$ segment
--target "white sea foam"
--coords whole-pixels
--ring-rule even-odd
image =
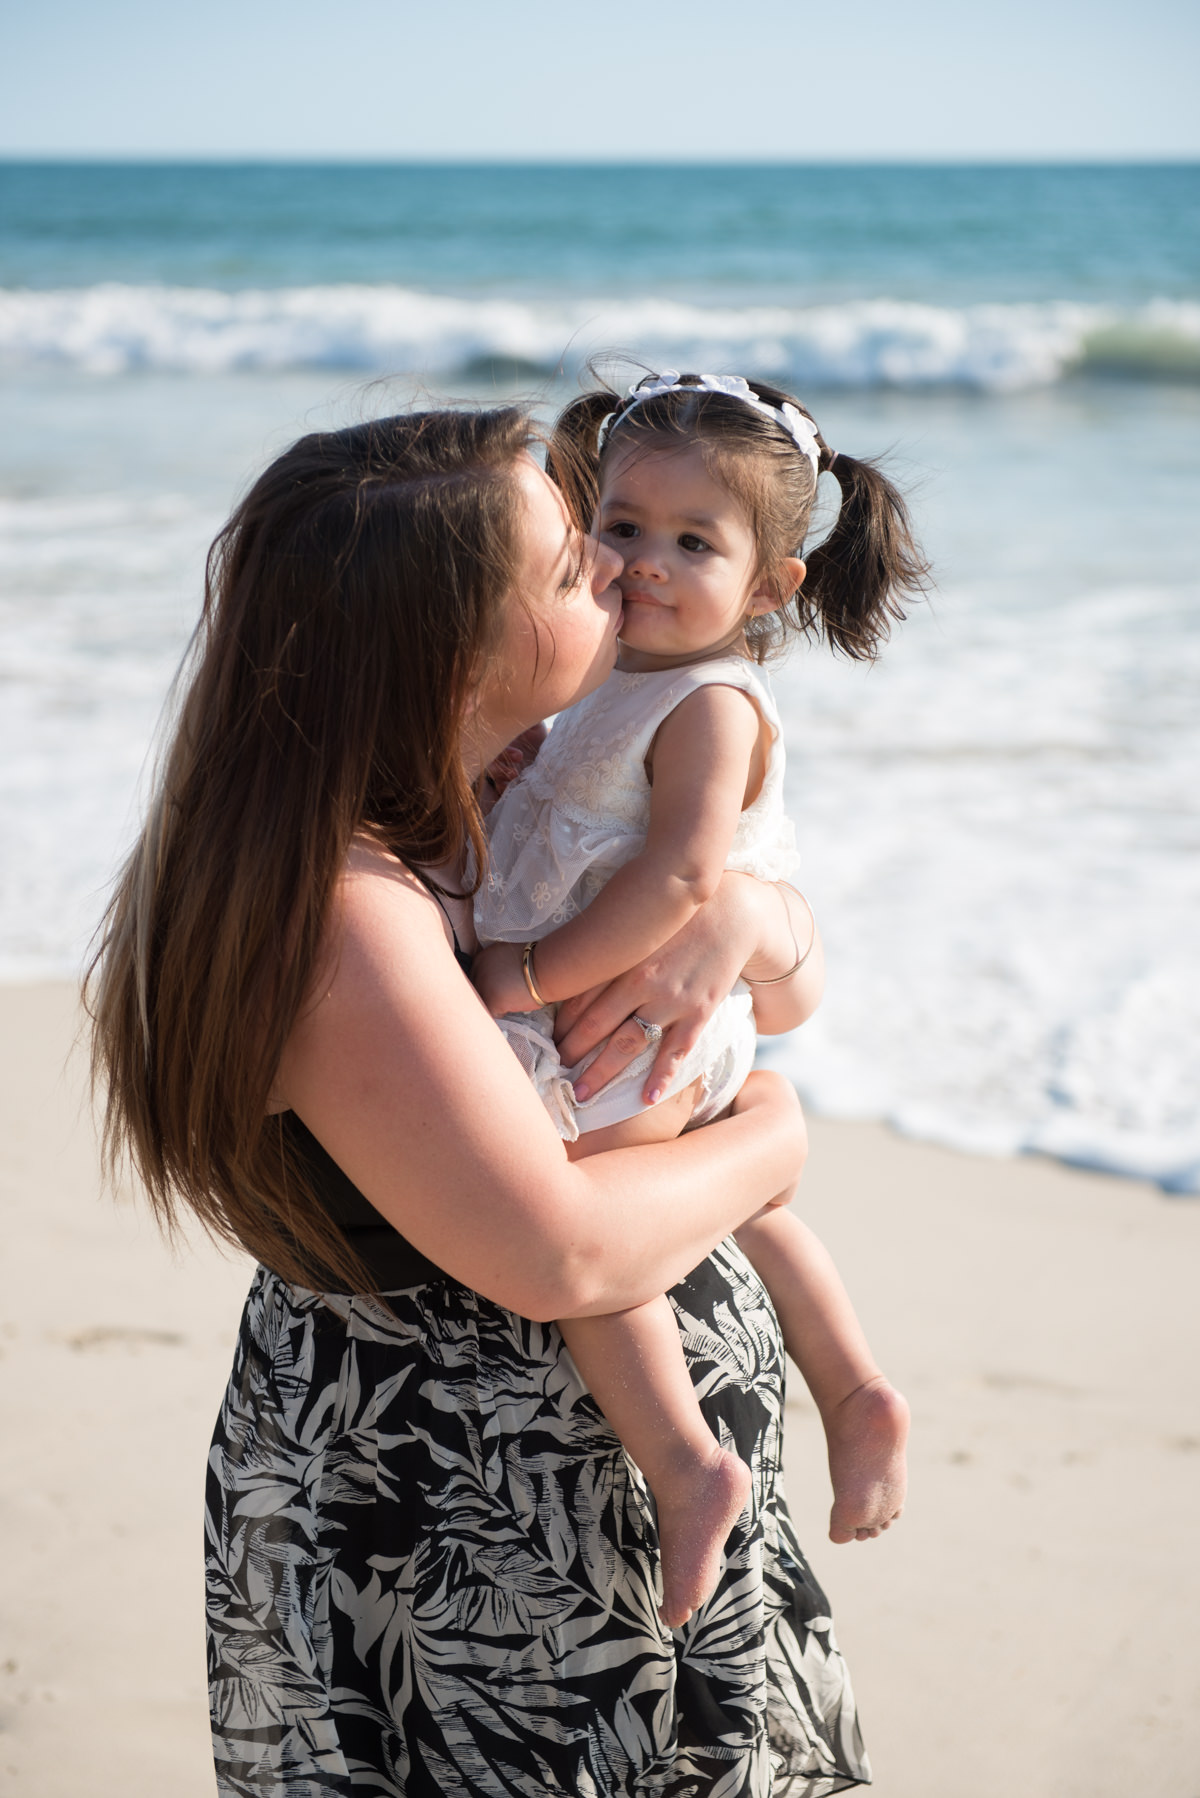
[[[1095,478],[1049,489],[1056,516],[1078,487],[1085,508],[1068,532],[1078,563],[1066,570],[1035,530],[997,573],[994,517],[1027,520],[1049,477],[1024,465],[1055,407],[1040,396],[1017,406],[1024,432],[1014,449],[1001,434],[954,491],[956,539],[979,579],[950,581],[931,608],[917,607],[878,667],[866,671],[816,652],[796,654],[775,678],[788,732],[790,796],[805,872],[829,948],[829,992],[814,1021],[775,1052],[815,1106],[832,1115],[887,1118],[911,1133],[996,1153],[1032,1149],[1157,1180],[1173,1191],[1200,1192],[1200,976],[1194,944],[1200,905],[1200,709],[1200,595],[1181,557],[1159,564],[1152,584],[1127,578],[1149,552],[1134,546],[1117,581],[1094,552]],[[0,510],[0,979],[72,974],[99,914],[104,886],[136,823],[138,779],[163,698],[198,608],[205,548],[228,500],[229,478],[171,461],[177,491],[153,491],[154,466],[139,464],[145,491],[10,493]],[[196,384],[171,433],[172,454],[201,454],[210,411],[228,412],[228,385]],[[1159,441],[1159,408],[1148,398],[1145,421],[1121,414],[1135,468]],[[1110,467],[1108,439],[1099,432],[1096,467]],[[262,428],[275,427],[278,392],[265,405]],[[137,407],[125,429],[139,435],[146,408]],[[1060,436],[1049,459],[1056,469],[1067,455]],[[979,516],[963,520],[977,489]]]
[[[1053,608],[1005,607],[963,591],[942,597],[936,617],[915,615],[879,667],[866,674],[810,655],[781,676],[791,755],[792,806],[806,863],[805,880],[822,920],[831,966],[826,1000],[812,1023],[773,1052],[819,1110],[835,1115],[888,1118],[908,1133],[986,1152],[1036,1151],[1153,1180],[1176,1192],[1200,1192],[1200,962],[1194,944],[1200,907],[1200,813],[1194,772],[1200,761],[1198,593],[1129,590],[1089,593]]]
[[[880,298],[817,306],[701,306],[664,298],[537,301],[430,294],[395,286],[340,285],[236,291],[108,283],[79,289],[0,291],[0,363],[13,367],[52,363],[106,376],[148,368],[196,373],[255,369],[318,368],[453,375],[493,361],[544,374],[573,366],[596,348],[635,345],[649,363],[751,369],[813,385],[910,388],[955,385],[987,391],[1011,391],[1055,382],[1070,370],[1092,366],[1136,377],[1193,379],[1200,375],[1200,304],[1160,300],[1131,311],[1079,303],[993,304],[953,308]]]
[[[145,498],[120,493],[74,498],[0,499],[0,839],[0,979],[74,974],[102,907],[104,886],[133,830],[138,779],[161,705],[196,613],[205,547],[218,520],[180,495]]]

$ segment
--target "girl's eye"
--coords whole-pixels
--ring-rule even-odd
[[[637,528],[631,521],[619,520],[604,526],[604,534],[622,540],[629,540],[637,535]]]
[[[678,540],[680,547],[690,552],[697,552],[709,550],[710,546],[705,540],[691,533],[684,533]]]

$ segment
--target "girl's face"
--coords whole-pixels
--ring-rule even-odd
[[[573,527],[560,493],[531,457],[524,456],[518,465],[517,478],[525,509],[524,549],[517,593],[510,596],[503,637],[484,674],[476,698],[474,731],[484,763],[531,725],[563,709],[603,683],[614,667],[622,598],[615,581],[621,566],[617,553]]]
[[[635,672],[670,667],[740,642],[747,616],[776,608],[779,599],[756,571],[757,549],[748,516],[734,496],[709,473],[699,444],[678,449],[614,451],[604,468],[598,515],[599,540],[622,556],[623,569],[618,582],[624,607],[621,666]],[[803,563],[789,557],[788,576],[796,569],[795,587],[803,578]]]

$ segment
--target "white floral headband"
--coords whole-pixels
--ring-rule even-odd
[[[789,401],[777,407],[759,397],[744,378],[735,376],[702,375],[683,381],[679,371],[667,369],[659,376],[647,378],[628,389],[628,403],[620,413],[615,410],[606,415],[599,426],[597,448],[601,452],[614,422],[625,419],[634,408],[652,399],[671,393],[711,393],[725,395],[749,406],[782,427],[810,461],[815,475],[819,469],[820,448],[817,429],[814,422]]]

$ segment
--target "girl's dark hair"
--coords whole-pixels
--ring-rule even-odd
[[[518,579],[522,506],[515,465],[533,435],[527,414],[514,410],[415,413],[303,438],[264,472],[219,535],[209,554],[204,608],[192,650],[192,669],[144,828],[109,905],[86,984],[109,1167],[127,1155],[168,1232],[186,1206],[214,1236],[241,1245],[284,1277],[319,1289],[370,1290],[371,1280],[317,1204],[268,1101],[283,1047],[312,981],[335,884],[356,831],[366,830],[408,864],[452,862],[469,841],[483,867],[482,823],[460,752],[465,711]]]
[[[802,555],[817,489],[814,467],[783,426],[731,395],[688,388],[702,377],[684,374],[679,388],[641,401],[605,386],[586,392],[563,410],[551,436],[546,463],[580,525],[590,528],[597,506],[603,466],[614,454],[701,445],[710,470],[748,513],[760,555],[756,578],[774,579],[784,557]],[[914,540],[904,497],[874,462],[831,451],[818,431],[821,471],[831,471],[842,493],[837,519],[827,538],[808,555],[806,580],[796,592],[778,592],[779,610],[747,621],[746,638],[758,661],[763,661],[793,633],[812,635],[856,659],[873,660],[893,621],[904,619],[903,597],[926,590],[930,567]],[[785,391],[760,381],[750,381],[751,391],[773,408],[789,403],[811,419],[806,407]],[[597,445],[600,425],[612,414],[602,448]]]

